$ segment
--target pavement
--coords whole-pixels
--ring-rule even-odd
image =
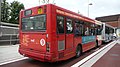
[[[20,59],[25,57],[23,57],[23,56],[19,54],[18,50],[19,46],[19,44],[15,45],[8,45],[2,46],[4,45],[0,46],[0,65],[9,63],[14,60]],[[8,63],[6,63],[6,62],[7,62]]]
[[[104,55],[95,63],[91,66],[94,67],[120,67],[120,44],[117,44],[114,46]]]

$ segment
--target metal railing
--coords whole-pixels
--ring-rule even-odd
[[[18,34],[5,34],[7,35],[2,35],[0,38],[0,45],[8,44],[9,45],[14,45],[19,43],[19,41]]]
[[[2,23],[2,25],[0,27],[0,45],[6,45],[4,44],[9,45],[18,44],[19,42],[19,38],[18,37],[19,33],[18,35],[18,29],[19,31],[18,25],[14,24],[6,23]]]

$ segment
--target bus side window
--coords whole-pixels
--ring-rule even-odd
[[[88,36],[89,34],[89,28],[87,26],[85,30],[85,35]]]
[[[68,34],[73,33],[73,25],[72,20],[67,18],[66,21],[66,27],[67,25],[66,30],[67,35]]]
[[[75,27],[74,32],[75,36],[79,36],[80,34],[80,28],[79,23],[75,23]]]
[[[83,30],[84,30],[83,24],[80,24],[80,35],[83,36],[84,34]]]
[[[88,22],[84,22],[84,34],[85,36],[89,36],[89,23]]]
[[[95,35],[95,24],[91,23],[90,26],[90,35]]]
[[[60,16],[57,16],[57,33],[59,34],[63,34],[64,32],[64,17]]]
[[[79,36],[83,36],[84,34],[84,25],[83,27],[84,22],[80,20],[78,21],[79,20],[75,20],[74,33],[76,37],[76,35]]]
[[[101,27],[99,24],[97,30],[97,35],[101,35],[101,30],[102,32]]]

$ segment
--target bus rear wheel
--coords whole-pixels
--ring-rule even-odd
[[[77,58],[81,56],[81,48],[79,44],[76,49],[76,56]]]
[[[95,47],[97,48],[99,45],[98,46],[98,41],[96,41]]]

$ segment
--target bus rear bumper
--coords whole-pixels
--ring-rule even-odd
[[[53,53],[42,53],[38,52],[40,53],[31,51],[20,49],[19,48],[19,53],[24,56],[35,59],[36,60],[42,61],[45,62],[54,62],[56,61],[52,60],[52,57]]]

